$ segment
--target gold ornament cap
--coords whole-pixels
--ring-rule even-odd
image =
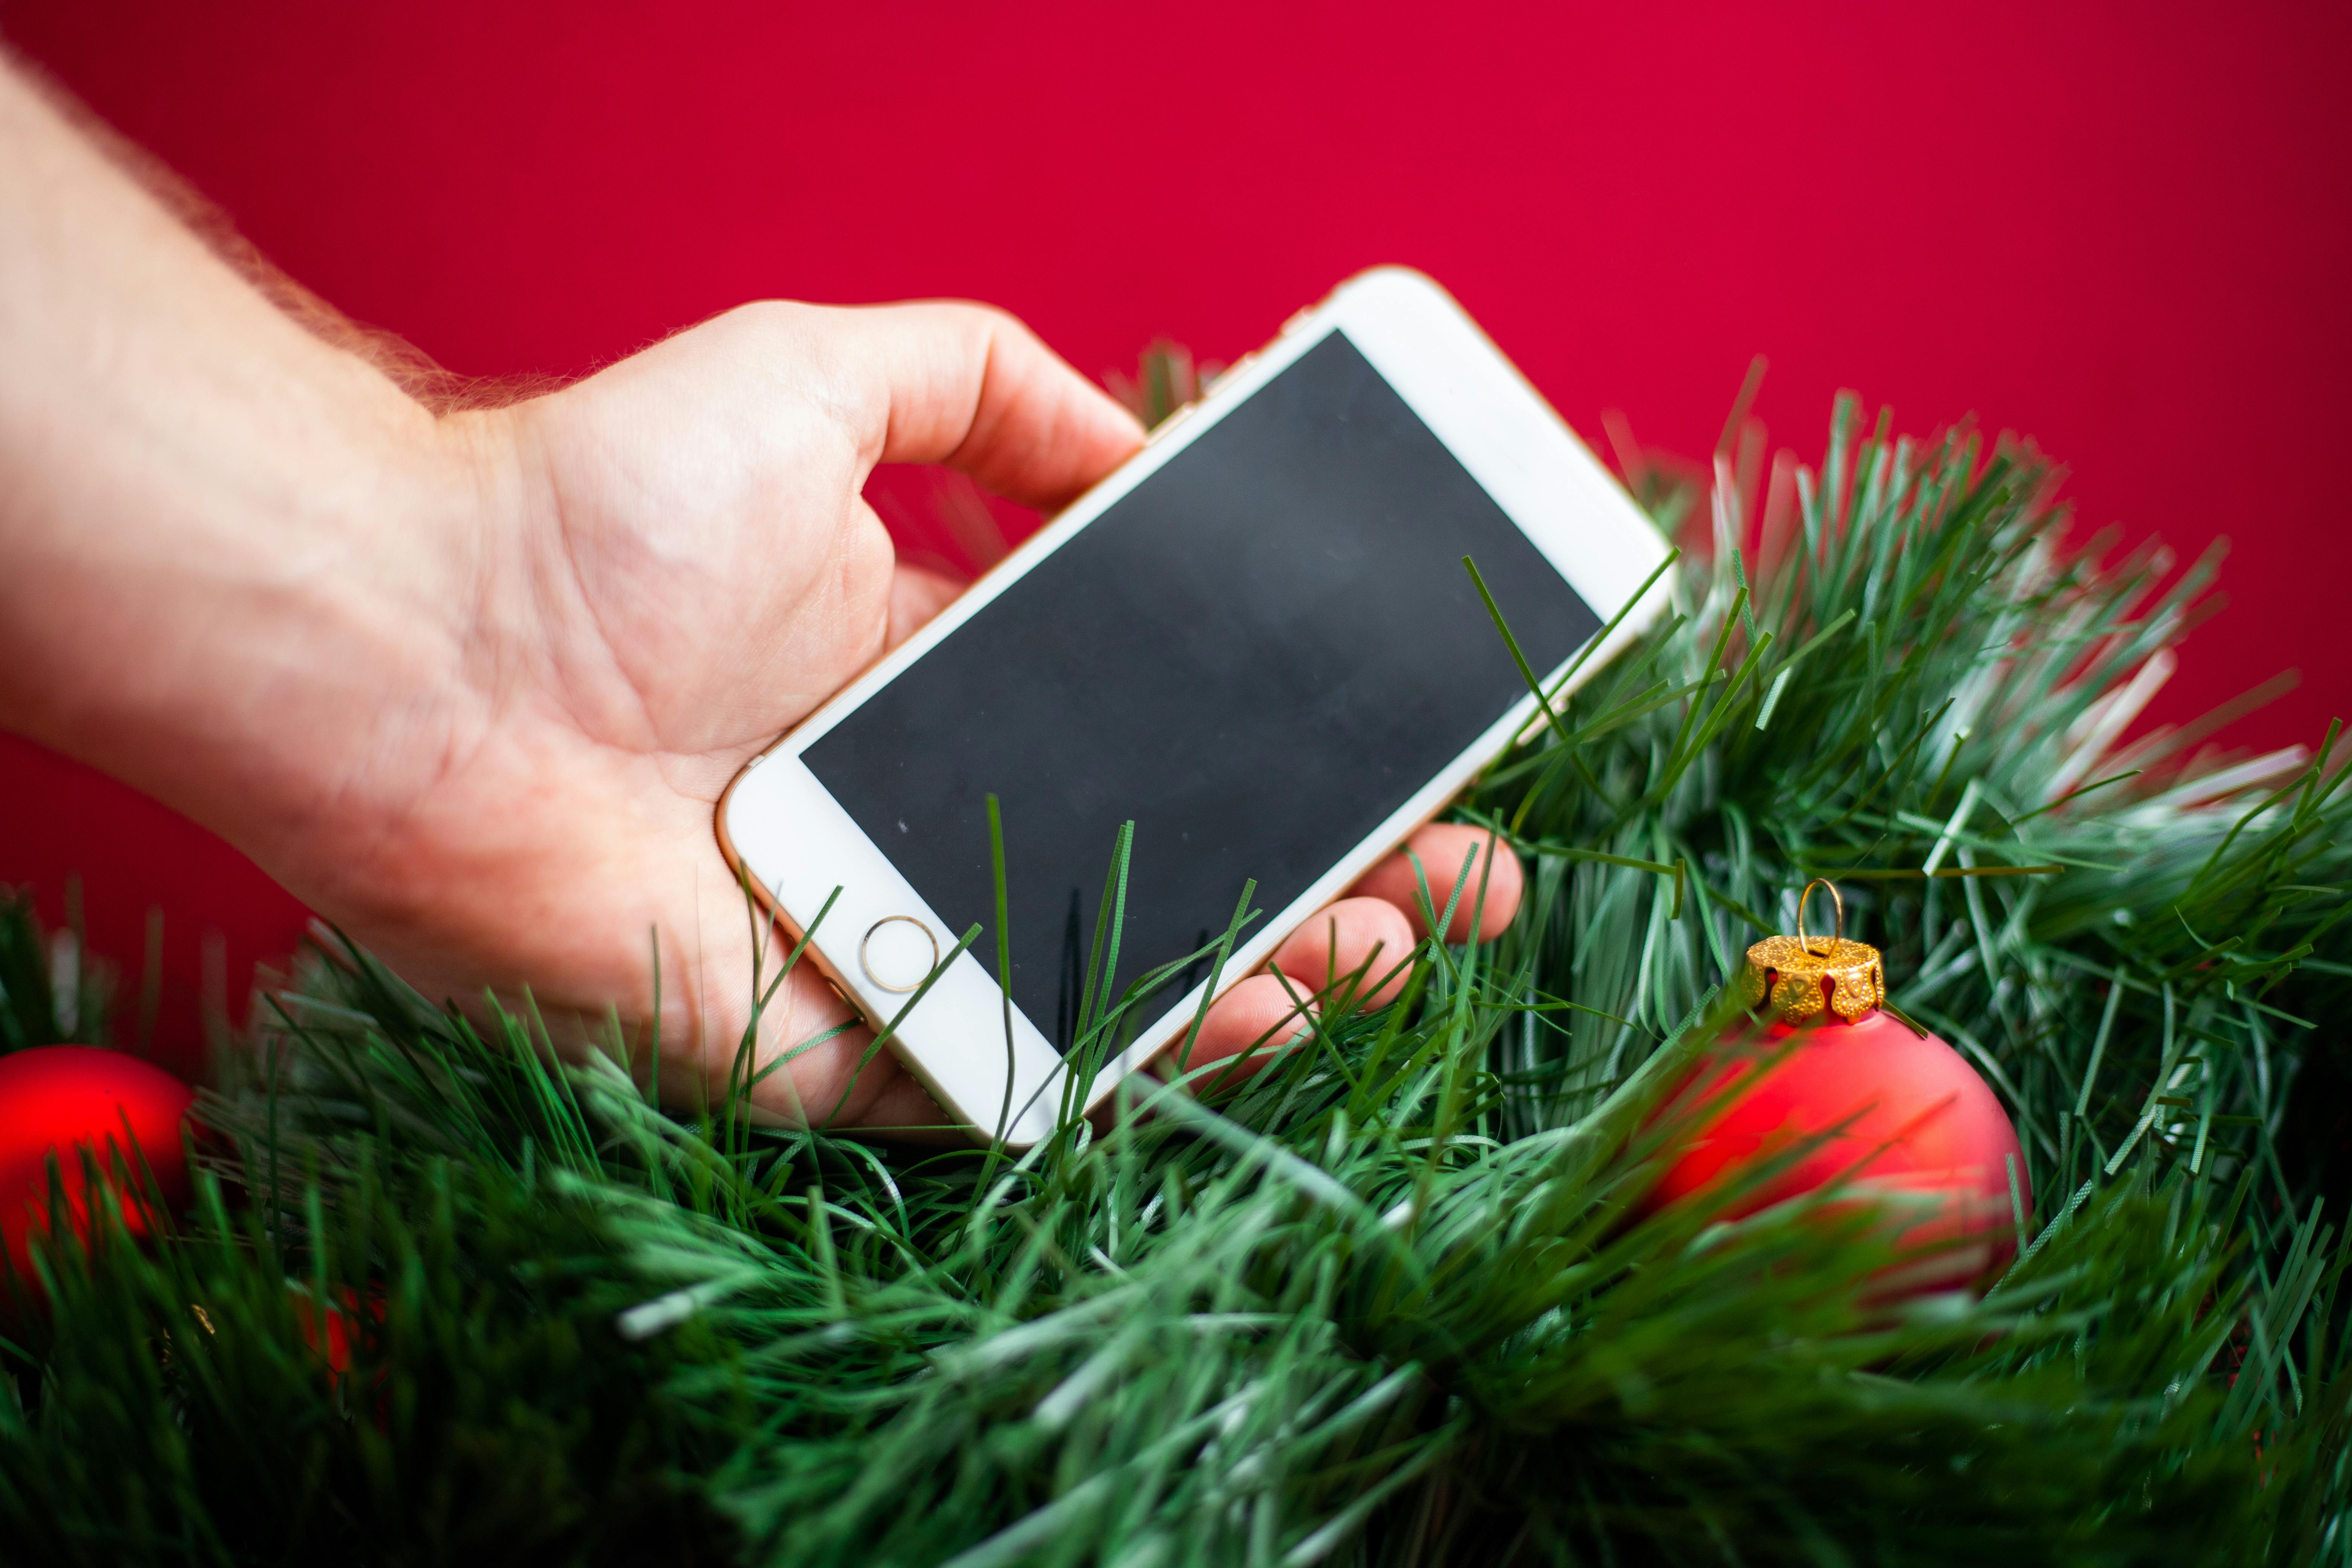
[[[1883,1005],[1886,994],[1880,952],[1874,947],[1843,937],[1843,902],[1833,883],[1819,879],[1808,883],[1798,905],[1796,936],[1775,935],[1750,945],[1739,979],[1745,1004],[1753,1011],[1760,1005],[1772,1021],[1796,1025],[1829,1013],[1853,1023]],[[1835,932],[1828,938],[1808,938],[1802,915],[1806,900],[1815,887],[1828,889],[1835,910]]]

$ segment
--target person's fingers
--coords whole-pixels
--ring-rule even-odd
[[[1195,1087],[1204,1092],[1232,1088],[1262,1068],[1282,1050],[1308,1034],[1312,1026],[1307,1016],[1316,1011],[1307,988],[1263,973],[1240,981],[1211,1007],[1189,1055],[1179,1067],[1186,1071],[1228,1061],[1226,1068],[1194,1079]]]
[[[889,1051],[874,1049],[874,1035],[811,963],[802,963],[785,979],[761,1016],[759,1062],[764,1069],[786,1056],[791,1060],[769,1072],[751,1089],[751,1107],[758,1119],[794,1127],[940,1128],[950,1121]],[[725,1063],[710,1058],[704,1067],[714,1077],[713,1090],[725,1092]]]
[[[885,650],[896,648],[963,592],[964,584],[941,574],[922,567],[902,564],[897,566],[889,593],[887,623]]]
[[[1315,915],[1279,945],[1271,964],[1294,981],[1303,994],[1322,994],[1337,984],[1361,1006],[1375,1006],[1390,1001],[1402,989],[1416,940],[1403,912],[1392,903],[1374,896],[1342,899]]]
[[[1405,847],[1419,859],[1431,900],[1441,915],[1454,897],[1457,879],[1463,883],[1446,940],[1456,942],[1469,941],[1474,923],[1479,940],[1491,940],[1507,927],[1517,911],[1523,893],[1524,872],[1516,853],[1486,830],[1461,824],[1430,824],[1416,831]],[[1385,900],[1403,911],[1417,936],[1429,929],[1421,910],[1421,879],[1406,852],[1386,858],[1351,889],[1351,894]],[[1480,852],[1464,879],[1465,863],[1475,847]]]
[[[855,1114],[845,1111],[839,1124],[899,1141],[925,1143],[961,1144],[966,1139],[956,1120],[940,1107],[928,1089],[886,1049],[877,1053],[870,1072],[888,1063],[870,1098],[855,1107]],[[861,1050],[871,1048],[871,1032],[861,1028],[853,1032],[861,1038]]]
[[[1007,499],[1043,508],[1055,508],[1092,485],[1140,447],[1144,433],[1133,416],[1046,347],[1026,326],[1004,311],[965,302],[925,302],[825,310],[825,327],[839,337],[845,363],[861,384],[849,388],[871,461],[948,463]]]

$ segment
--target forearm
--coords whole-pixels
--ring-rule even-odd
[[[370,753],[383,747],[384,672],[451,658],[446,552],[413,548],[415,531],[467,528],[476,500],[462,431],[443,424],[360,357],[331,346],[289,320],[64,120],[19,75],[0,63],[0,722],[122,777],[226,831],[321,809],[339,789],[363,785]],[[343,758],[349,780],[321,776],[320,756]]]

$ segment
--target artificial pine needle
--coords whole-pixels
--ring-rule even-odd
[[[564,1058],[528,1008],[439,1006],[329,933],[257,1018],[250,1076],[205,1101],[195,1211],[163,1241],[126,1234],[127,1200],[42,1244],[0,1351],[0,1557],[30,1563],[529,1560],[784,1563],[1441,1564],[2210,1562],[2352,1563],[2352,1353],[2339,1126],[2352,967],[2352,809],[2330,737],[2292,774],[2199,791],[2160,745],[2076,758],[2084,717],[2179,640],[2210,569],[2159,595],[2157,558],[2070,555],[2038,455],[1965,428],[1914,442],[1843,398],[1821,469],[1795,469],[1798,524],[1751,580],[1733,559],[1686,565],[1676,603],[1618,658],[1545,692],[1466,562],[1541,716],[1455,811],[1509,837],[1528,872],[1521,913],[1496,940],[1340,967],[1291,999],[1315,1037],[1202,1101],[1217,1066],[1129,1094],[1018,1155],[754,1124],[751,1087],[815,1060],[806,1043],[733,1077],[724,1106],[671,1116],[622,1054]],[[1702,1202],[1647,1213],[1664,1095],[1728,1023],[1725,966],[1824,868],[1885,960],[1895,1005],[1977,1063],[2022,1133],[2023,1156],[1992,1176],[2016,1258],[1985,1298],[1888,1299],[1889,1239],[1827,1200],[1734,1217]],[[1118,986],[1133,828],[1115,844],[1076,1013],[1073,1060],[1108,1059],[1141,1006],[1208,959],[1212,996],[1251,914],[1247,889],[1220,937]],[[0,1051],[58,1037],[46,935],[21,899],[0,907]],[[990,812],[1000,989],[1024,934],[1006,929],[1002,818]],[[1646,461],[1637,481],[1669,522],[1700,498]],[[1485,907],[1473,858],[1424,918]],[[84,986],[78,1031],[102,1039],[104,992]],[[1156,395],[1192,372],[1171,356],[1138,383]]]

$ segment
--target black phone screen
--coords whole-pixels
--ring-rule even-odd
[[[1183,959],[1224,931],[1246,878],[1259,911],[1285,909],[1505,714],[1527,688],[1460,561],[1473,557],[1533,668],[1553,669],[1600,627],[1598,616],[1344,335],[1333,331],[806,749],[803,763],[950,927],[948,941],[981,924],[972,954],[995,972],[994,887],[985,796],[1001,797],[1014,1003],[1059,1050],[1069,1050],[1097,910],[1121,825],[1135,823],[1115,994],[1153,968]],[[1205,959],[1172,979],[1154,1015],[1206,975]],[[1441,903],[1455,868],[1429,868]]]

